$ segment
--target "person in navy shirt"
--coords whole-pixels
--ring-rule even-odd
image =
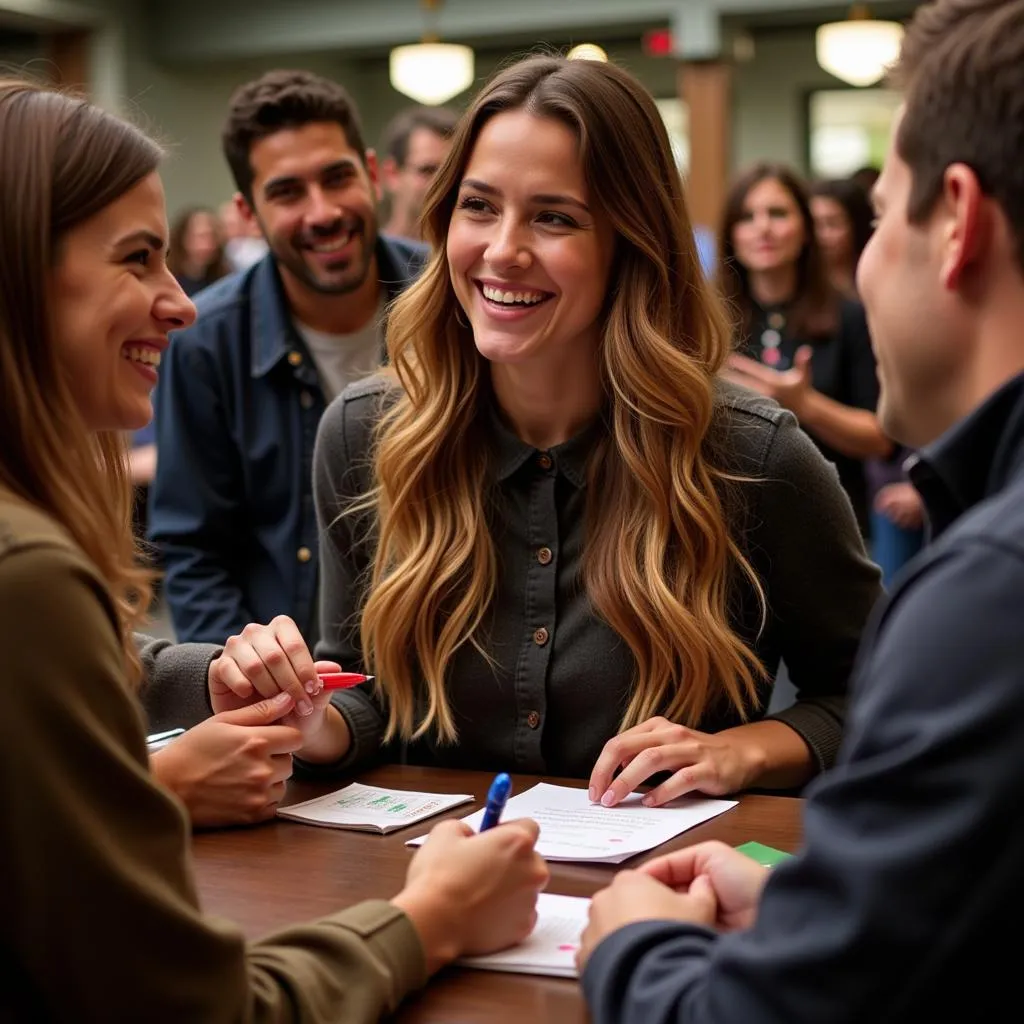
[[[695,845],[621,874],[593,900],[580,954],[583,986],[595,1024],[772,1024],[1009,1020],[1018,999],[1019,948],[1012,938],[1024,912],[1024,675],[1020,618],[1024,600],[1024,195],[1018,170],[1024,161],[1024,0],[938,0],[919,9],[906,33],[898,73],[907,98],[874,199],[880,222],[857,271],[880,367],[880,421],[887,433],[919,453],[910,476],[923,498],[933,536],[929,545],[903,572],[864,636],[854,686],[854,706],[837,764],[807,791],[803,848],[794,858],[768,871],[721,843]]]
[[[384,307],[420,272],[427,249],[418,243],[381,236],[377,228],[378,176],[376,157],[364,145],[356,107],[342,86],[307,72],[277,70],[241,87],[233,98],[224,132],[224,150],[238,189],[236,201],[243,218],[260,226],[270,252],[252,267],[221,280],[197,296],[198,322],[176,335],[162,363],[155,403],[159,460],[149,503],[149,533],[166,567],[165,593],[178,639],[219,643],[251,622],[269,623],[281,614],[293,619],[309,643],[317,639],[318,533],[312,497],[311,464],[317,426],[327,403],[349,383],[373,372],[384,359]]]

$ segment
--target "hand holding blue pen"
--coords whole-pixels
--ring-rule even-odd
[[[481,833],[499,824],[500,818],[512,789],[511,777],[506,773],[500,773],[495,778],[489,790],[483,817],[479,830]]]

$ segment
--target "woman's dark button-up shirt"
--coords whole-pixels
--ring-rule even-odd
[[[340,692],[333,699],[352,729],[353,747],[338,769],[352,770],[380,757],[443,766],[587,778],[605,742],[617,733],[635,681],[635,663],[628,645],[595,614],[581,584],[587,458],[603,428],[599,421],[568,441],[544,453],[522,442],[492,417],[481,425],[481,443],[493,444],[494,461],[492,528],[500,570],[485,639],[492,666],[469,644],[455,654],[445,680],[459,735],[458,745],[441,745],[429,738],[380,750],[386,714],[367,688]],[[721,385],[715,425],[729,468],[754,480],[737,486],[739,499],[729,503],[731,528],[762,580],[768,603],[767,623],[759,633],[759,608],[749,582],[738,579],[733,625],[753,647],[766,669],[761,708],[750,711],[753,720],[764,716],[781,658],[798,690],[797,703],[775,715],[804,737],[820,769],[832,764],[842,732],[848,682],[863,625],[880,591],[878,570],[867,560],[849,502],[834,472],[789,413],[743,389]],[[329,407],[320,427],[314,461],[314,492],[323,538],[321,638],[316,657],[339,661],[348,670],[363,670],[357,615],[373,553],[365,525],[338,513],[368,488],[371,434],[391,385],[378,379],[351,386]],[[700,726],[710,733],[742,723],[732,710],[708,716]]]

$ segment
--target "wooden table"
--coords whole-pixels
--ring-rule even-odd
[[[403,843],[431,828],[443,815],[387,836],[309,826],[281,819],[261,826],[199,834],[194,839],[195,869],[204,910],[237,922],[251,939],[302,920],[315,918],[368,898],[388,898],[400,890],[413,849]],[[575,981],[451,968],[441,973],[421,994],[410,999],[398,1014],[399,1022],[454,1024],[458,1022],[583,1024],[589,1017]],[[688,831],[671,842],[627,862],[632,867],[651,856],[708,839],[719,839],[733,846],[751,839],[792,852],[800,841],[800,801],[792,798],[745,795],[736,808]],[[477,802],[460,806],[445,816],[462,817],[481,807],[492,774],[396,766],[386,766],[360,776],[360,782],[397,789],[474,794]],[[552,863],[548,892],[588,897],[609,881],[616,867]],[[306,799],[339,786],[291,783],[286,803]],[[515,792],[521,792],[542,779],[529,776],[514,776]],[[579,780],[546,780],[579,787]]]

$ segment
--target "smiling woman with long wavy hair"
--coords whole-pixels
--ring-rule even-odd
[[[592,795],[612,804],[657,770],[675,773],[650,797],[654,803],[691,789],[727,793],[753,785],[798,786],[832,760],[841,730],[846,683],[861,628],[879,588],[834,473],[779,407],[717,380],[729,352],[729,326],[702,274],[669,141],[651,96],[615,65],[542,56],[527,59],[497,74],[464,116],[426,203],[424,227],[435,252],[423,275],[391,309],[388,327],[389,370],[341,395],[322,421],[315,460],[315,489],[322,526],[322,655],[374,673],[376,685],[336,696],[328,715],[344,768],[364,762],[385,746],[385,755],[432,763],[591,777]],[[801,691],[793,708],[765,717],[780,656]]]
[[[191,868],[191,834],[183,806],[152,775],[137,692],[153,683],[147,672],[173,669],[180,690],[206,686],[211,659],[232,662],[238,636],[221,653],[202,645],[139,644],[131,629],[145,610],[150,577],[135,565],[122,434],[145,425],[152,415],[151,394],[169,335],[193,322],[195,309],[169,271],[160,148],[138,129],[81,99],[29,82],[0,78],[0,535],[0,648],[3,652],[0,781],[4,811],[0,831],[5,888],[0,934],[6,965],[0,996],[0,1021],[227,1021],[374,1024],[450,959],[504,949],[528,936],[548,870],[534,848],[536,825],[519,821],[473,836],[456,822],[442,822],[412,862],[408,882],[390,904],[376,900],[247,944],[237,927],[203,918]],[[301,742],[300,730],[271,724],[294,706],[294,698],[260,701],[258,672],[250,685],[249,704],[221,724],[252,729],[247,744],[272,749],[282,729]],[[262,645],[272,634],[245,630],[280,671],[286,650]],[[230,751],[221,745],[217,757],[224,768],[246,776],[253,767],[230,765]],[[201,768],[202,747],[192,746],[191,771]]]

